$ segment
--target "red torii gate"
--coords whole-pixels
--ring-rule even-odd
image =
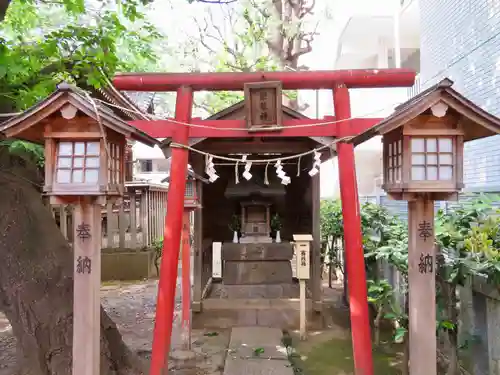
[[[190,138],[244,137],[343,137],[356,135],[376,124],[380,119],[351,119],[349,88],[411,87],[414,83],[416,72],[404,69],[382,69],[377,70],[303,71],[236,73],[143,73],[121,74],[114,78],[113,83],[119,90],[177,92],[175,115],[175,122],[167,120],[147,121],[131,121],[132,125],[157,138],[171,138],[175,143],[187,145]],[[336,123],[311,127],[302,127],[297,125],[325,122],[322,120],[284,120],[283,129],[277,132],[249,132],[223,129],[247,128],[244,120],[218,120],[212,121],[192,119],[193,91],[243,91],[244,83],[280,81],[284,90],[310,89],[332,89]],[[351,325],[355,371],[357,375],[373,375],[372,348],[367,299],[366,279],[353,145],[341,142],[337,146],[340,186],[346,250],[346,263],[349,289]],[[162,258],[150,375],[161,375],[167,362],[171,339],[177,272],[181,238],[186,170],[188,163],[188,150],[183,148],[172,148],[171,181],[167,199],[168,208],[164,236],[164,249]],[[209,126],[218,128],[181,126],[178,122]]]

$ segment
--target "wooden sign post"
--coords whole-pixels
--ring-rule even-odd
[[[94,375],[100,373],[100,294],[101,272],[101,241],[102,237],[101,228],[101,198],[83,197],[75,204],[74,213],[74,275],[73,328],[73,350],[72,375]]]
[[[310,244],[313,240],[312,235],[306,234],[294,234],[293,237],[294,252],[296,253],[296,275],[299,280],[300,292],[300,339],[304,341],[307,337],[307,328],[306,305],[306,280],[310,278]]]
[[[437,375],[436,334],[436,298],[435,275],[436,271],[435,260],[434,229],[434,201],[418,195],[416,199],[408,202],[408,228],[409,232],[408,267],[409,295],[409,326],[410,370],[411,375]]]

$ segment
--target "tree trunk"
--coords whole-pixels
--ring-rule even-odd
[[[0,249],[2,262],[0,264],[0,310],[4,312],[12,326],[13,333],[17,339],[19,372],[24,375],[71,375],[72,359],[73,273],[73,257],[72,250],[58,228],[47,207],[43,204],[40,193],[36,186],[41,183],[37,176],[36,169],[18,157],[11,156],[5,148],[0,148],[0,213]],[[140,360],[127,349],[116,326],[101,307],[101,375],[115,375],[138,374],[142,372]]]
[[[0,22],[4,20],[5,16],[6,13],[8,8],[11,1],[12,0],[0,0]]]
[[[374,343],[377,348],[380,344],[380,325],[383,315],[384,310],[382,306],[381,306],[377,308],[377,311],[376,316],[374,320]]]

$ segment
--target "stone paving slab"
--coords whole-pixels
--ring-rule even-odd
[[[231,357],[227,357],[223,375],[293,375],[293,370],[288,361],[286,360],[277,360],[255,359],[235,359]]]
[[[276,328],[256,327],[236,327],[232,329],[229,346],[224,369],[224,375],[233,375],[237,374],[246,375],[293,375],[293,370],[287,358],[286,350],[282,343],[282,338],[283,334],[281,330]]]
[[[273,346],[281,346],[283,334],[281,330],[277,328],[255,327],[236,327],[232,329],[231,334],[229,348],[237,347],[243,344],[250,346],[260,346],[264,345]]]

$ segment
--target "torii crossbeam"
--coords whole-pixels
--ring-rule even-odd
[[[409,87],[414,84],[415,71],[403,69],[371,70],[303,71],[236,73],[142,73],[122,74],[115,77],[113,83],[119,90],[177,92],[175,119],[176,123],[168,120],[146,121],[134,121],[130,123],[154,137],[171,138],[175,143],[187,145],[190,138],[239,137],[308,137],[315,136],[343,137],[357,135],[378,122],[378,119],[351,119],[349,88],[370,88]],[[192,118],[193,91],[243,91],[245,83],[280,81],[284,90],[310,89],[332,89],[336,121],[340,122],[312,127],[293,127],[307,121],[299,120],[286,121],[278,132],[253,132],[234,130],[222,130],[229,128],[245,128],[243,121],[229,120],[206,121]],[[337,147],[344,230],[354,361],[356,375],[373,375],[371,339],[368,310],[365,266],[362,239],[353,144],[340,142]],[[185,181],[188,159],[188,149],[175,147],[172,151],[171,182],[167,200],[168,207],[165,228],[163,256],[162,258],[150,375],[162,375],[167,362],[171,339],[177,272],[181,238]],[[217,129],[183,126],[178,123],[208,125]],[[307,120],[308,125],[315,121],[322,123],[326,120]]]

